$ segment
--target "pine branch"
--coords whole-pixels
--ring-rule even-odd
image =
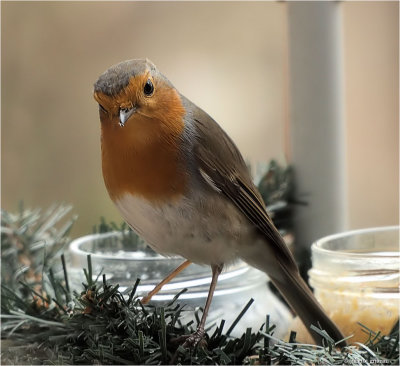
[[[70,293],[68,282],[68,270],[65,259],[53,256],[45,260],[48,251],[35,258],[37,251],[31,251],[33,243],[37,242],[38,234],[32,236],[32,232],[39,232],[39,238],[48,233],[65,244],[68,240],[63,229],[58,232],[49,223],[49,217],[41,218],[39,211],[19,214],[19,226],[14,216],[14,226],[8,225],[2,233],[10,251],[10,242],[26,249],[32,259],[25,273],[42,274],[39,279],[10,272],[8,277],[16,279],[2,284],[1,328],[3,341],[2,364],[163,364],[174,363],[198,365],[203,364],[278,364],[302,365],[306,364],[325,365],[358,364],[399,364],[399,334],[396,327],[390,335],[382,335],[365,328],[369,335],[368,343],[349,346],[339,351],[330,337],[323,330],[315,329],[327,340],[324,347],[296,343],[295,332],[287,343],[274,337],[274,327],[266,316],[266,322],[257,330],[248,329],[239,339],[231,337],[230,332],[251,305],[251,300],[231,325],[222,320],[213,333],[206,334],[204,343],[192,350],[184,349],[179,339],[190,334],[197,325],[193,322],[183,325],[181,320],[184,306],[176,303],[177,297],[164,307],[142,306],[136,295],[139,279],[126,295],[119,290],[118,284],[110,283],[104,275],[94,280],[90,257],[86,270],[86,280],[80,293]],[[10,266],[21,273],[20,266]],[[53,220],[52,225],[59,221]]]
[[[1,241],[2,249],[1,262],[2,266],[1,271],[2,284],[15,289],[19,280],[25,278],[31,281],[35,281],[39,282],[42,280],[41,271],[51,267],[54,257],[58,259],[65,246],[69,241],[67,236],[73,224],[77,217],[73,216],[71,219],[65,220],[66,215],[69,213],[72,207],[63,205],[58,206],[54,205],[44,212],[40,209],[30,210],[24,208],[21,202],[19,211],[15,215],[4,210],[1,210]]]

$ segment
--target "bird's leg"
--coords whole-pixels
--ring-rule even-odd
[[[146,304],[151,300],[152,296],[153,296],[159,292],[164,285],[168,283],[175,277],[183,270],[191,264],[192,262],[188,260],[184,262],[169,274],[159,283],[154,287],[154,289],[149,292],[146,296],[141,299],[141,303],[145,305]]]
[[[202,316],[201,320],[196,331],[187,338],[182,347],[192,347],[196,346],[199,341],[204,337],[205,329],[204,331],[206,320],[213,296],[217,283],[218,277],[222,271],[224,265],[212,265],[212,280],[210,286],[208,295]]]

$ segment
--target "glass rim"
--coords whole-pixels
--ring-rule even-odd
[[[348,258],[360,258],[371,257],[371,255],[378,257],[396,258],[400,257],[400,251],[396,252],[385,252],[379,253],[375,252],[371,253],[365,252],[364,253],[360,252],[359,253],[339,250],[331,250],[323,247],[326,243],[345,238],[350,237],[361,234],[375,233],[386,232],[391,232],[400,231],[400,226],[395,225],[391,226],[385,226],[368,228],[352,230],[330,235],[321,238],[317,240],[311,245],[311,249],[312,253],[315,253],[338,256],[345,256]],[[399,246],[399,243],[396,244]]]
[[[71,255],[81,256],[86,258],[87,255],[89,255],[93,258],[108,260],[138,261],[155,260],[155,259],[160,260],[180,259],[182,257],[176,256],[163,256],[155,252],[155,255],[151,256],[147,256],[138,258],[130,258],[122,255],[117,255],[103,254],[91,252],[83,249],[80,247],[85,243],[94,240],[115,236],[121,236],[123,232],[119,231],[110,231],[110,232],[85,235],[75,239],[70,243],[68,247]],[[125,232],[129,232],[128,230]]]

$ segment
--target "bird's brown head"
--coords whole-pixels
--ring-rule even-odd
[[[162,122],[166,122],[175,123],[184,112],[179,94],[166,77],[159,72],[153,63],[148,60],[137,59],[125,61],[111,67],[102,74],[94,85],[94,97],[99,105],[101,122],[113,124],[113,128],[124,127],[128,122],[133,125],[137,121],[149,119],[156,119]]]
[[[98,101],[102,135],[102,163],[104,179],[111,198],[116,199],[126,192],[143,196],[148,199],[156,200],[165,195],[173,195],[177,192],[183,190],[182,184],[184,180],[178,169],[179,161],[179,141],[184,129],[184,119],[185,109],[178,91],[174,88],[167,78],[158,71],[154,64],[147,60],[128,60],[111,67],[101,75],[94,85],[94,99]]]

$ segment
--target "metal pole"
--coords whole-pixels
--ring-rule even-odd
[[[347,222],[345,154],[344,107],[341,12],[340,2],[312,1],[310,2],[288,2],[289,40],[290,105],[291,124],[292,162],[295,169],[297,194],[307,194],[301,198],[308,202],[308,206],[297,207],[295,219],[295,228],[296,242],[303,246],[307,246],[320,237],[344,230]]]

